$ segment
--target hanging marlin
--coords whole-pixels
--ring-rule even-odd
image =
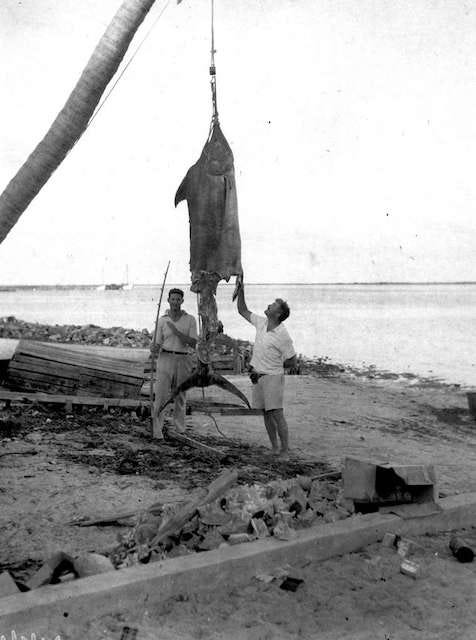
[[[201,330],[197,348],[199,362],[196,371],[175,390],[174,394],[160,407],[159,412],[171,402],[177,394],[193,387],[204,387],[215,385],[238,396],[250,408],[247,397],[227,380],[213,371],[210,364],[214,348],[214,340],[223,327],[217,317],[217,308],[215,296],[218,283],[223,279],[228,281],[232,275],[242,277],[241,250],[233,153],[221,130],[218,118],[216,95],[216,75],[214,59],[213,28],[212,30],[212,60],[210,68],[213,109],[213,116],[208,139],[197,162],[190,168],[178,189],[175,198],[175,206],[185,199],[188,205],[190,229],[190,252],[191,290],[199,295],[198,311],[201,323]]]
[[[209,369],[214,347],[214,340],[222,328],[218,318],[215,296],[218,283],[223,279],[228,281],[232,275],[242,276],[241,249],[233,158],[232,151],[220,128],[218,117],[214,116],[209,137],[198,160],[188,171],[175,196],[175,205],[187,199],[190,228],[190,250],[191,290],[198,293],[201,330],[197,348],[198,366],[192,375],[179,386],[168,400],[159,409],[160,413],[178,394],[194,387],[205,387],[216,385],[237,396],[250,408],[249,402],[245,395],[225,378]]]

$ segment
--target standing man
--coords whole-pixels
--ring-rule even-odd
[[[244,285],[242,278],[238,281],[237,299],[238,313],[256,327],[256,335],[251,362],[252,372],[250,377],[253,384],[252,395],[253,408],[263,409],[264,423],[271,443],[273,454],[278,455],[285,460],[289,456],[288,429],[283,410],[284,380],[284,368],[296,367],[296,356],[292,341],[286,329],[282,323],[289,317],[290,310],[286,302],[279,298],[269,305],[264,312],[266,317],[259,316],[249,311],[245,302]],[[277,445],[279,436],[280,447]]]
[[[168,297],[169,308],[158,321],[157,327],[156,342],[151,348],[152,357],[157,357],[156,373],[152,422],[153,422],[153,438],[163,439],[163,428],[164,418],[163,411],[159,416],[158,412],[161,405],[166,402],[173,392],[192,372],[192,363],[191,352],[195,347],[198,339],[196,321],[194,317],[181,309],[184,297],[184,293],[181,289],[171,288]],[[177,431],[183,432],[185,428],[186,395],[184,391],[176,396],[174,404],[174,425]]]

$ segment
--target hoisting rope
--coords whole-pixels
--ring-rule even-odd
[[[215,50],[214,27],[214,0],[211,0],[211,55],[209,73],[210,71],[210,79],[212,98],[213,113],[212,117],[212,121],[210,129],[210,133],[212,132],[214,124],[219,122],[218,121],[217,96],[216,91],[216,75],[215,56],[216,50]]]

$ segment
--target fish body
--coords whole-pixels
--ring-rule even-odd
[[[185,199],[188,205],[190,229],[190,267],[192,284],[191,291],[198,293],[198,309],[201,322],[201,334],[197,345],[198,365],[192,375],[183,382],[159,409],[159,413],[180,393],[194,387],[204,388],[213,385],[218,386],[240,398],[250,408],[248,399],[237,387],[209,367],[214,346],[214,339],[224,327],[218,319],[215,295],[218,283],[223,279],[228,281],[232,275],[242,277],[241,248],[233,153],[220,127],[218,120],[214,117],[209,137],[197,162],[188,171],[175,194],[175,207]]]
[[[192,291],[201,291],[200,280],[202,274],[216,274],[218,281],[222,279],[228,281],[230,276],[242,274],[241,255],[241,243],[238,216],[238,210],[233,153],[216,120],[212,125],[210,135],[197,162],[190,168],[178,189],[175,198],[175,206],[185,199],[188,205],[190,228],[190,268],[192,276]]]

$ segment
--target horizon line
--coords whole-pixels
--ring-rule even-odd
[[[452,280],[444,281],[440,280],[432,281],[392,281],[347,281],[325,282],[304,282],[300,281],[290,282],[246,282],[245,284],[249,286],[274,286],[278,285],[291,286],[381,286],[404,285],[410,286],[419,285],[476,285],[476,280]],[[41,288],[67,288],[71,287],[84,288],[94,288],[99,286],[103,283],[88,283],[48,284],[33,283],[29,284],[0,284],[0,292],[7,290],[38,287]],[[162,286],[161,283],[134,283],[133,287],[151,287]],[[220,282],[219,285],[224,286],[235,286],[235,283]],[[185,283],[181,282],[172,282],[169,284],[179,284],[185,286],[189,286],[190,282]]]

